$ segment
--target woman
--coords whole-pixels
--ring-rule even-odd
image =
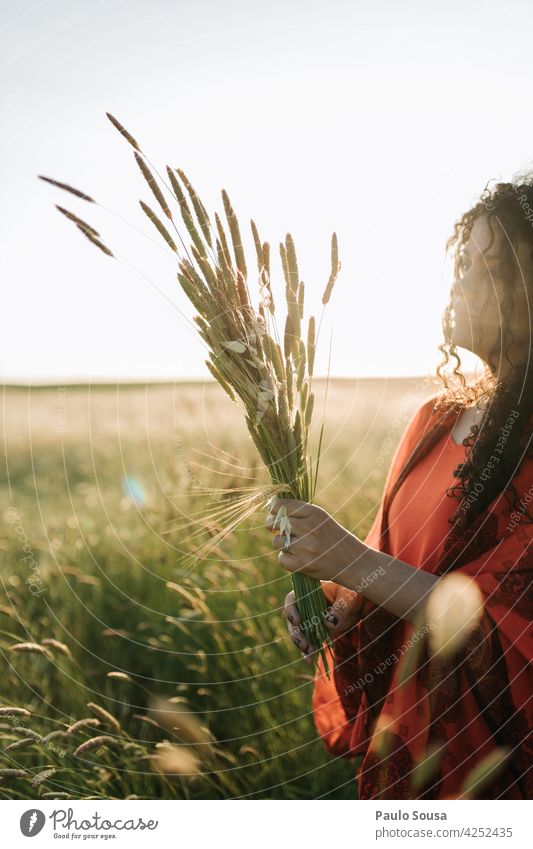
[[[531,702],[533,526],[533,477],[531,433],[533,406],[531,353],[533,274],[533,177],[485,190],[479,202],[461,217],[445,247],[454,249],[454,283],[444,317],[443,361],[437,370],[445,391],[421,406],[412,417],[393,458],[378,514],[364,542],[319,507],[295,500],[285,502],[292,523],[289,549],[280,535],[272,537],[282,568],[321,579],[331,607],[325,622],[333,638],[335,671],[329,680],[319,659],[314,683],[313,704],[315,724],[328,750],[336,756],[360,757],[359,798],[461,798],[466,777],[496,749],[506,756],[484,780],[482,798],[531,798]],[[430,628],[427,601],[452,571],[466,576],[482,602],[477,626],[451,655],[434,651],[427,637]],[[290,634],[309,663],[316,647],[310,645],[291,592],[284,605]],[[484,375],[469,384],[462,375],[457,347],[470,349],[484,361]],[[274,531],[279,499],[268,514],[267,526]],[[410,647],[410,671],[405,666],[406,647]],[[453,360],[452,375],[445,367]]]

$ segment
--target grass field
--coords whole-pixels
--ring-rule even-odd
[[[191,572],[183,568],[183,559],[198,539],[193,517],[209,503],[200,488],[246,486],[268,481],[238,410],[214,383],[6,388],[4,395],[5,462],[1,486],[2,505],[0,639],[4,670],[0,683],[0,795],[5,798],[355,798],[354,762],[329,758],[316,734],[310,712],[311,672],[288,641],[280,609],[291,580],[277,565],[261,511]],[[364,537],[376,512],[391,455],[412,412],[436,387],[418,379],[332,380],[329,389],[324,449],[316,501],[347,527]],[[151,697],[169,698],[177,711],[189,706],[215,741],[191,746],[201,761],[200,774],[172,776],[160,772],[153,758],[166,750],[160,744],[172,738],[148,711]],[[77,746],[97,735],[109,738],[74,756]],[[317,382],[316,423],[321,421],[324,384]],[[93,722],[66,734],[70,724],[90,716]]]

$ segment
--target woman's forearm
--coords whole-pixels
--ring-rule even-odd
[[[300,571],[314,579],[331,581],[358,593],[397,617],[417,624],[428,597],[439,579],[432,575],[391,556],[372,548],[339,523],[322,508],[299,500],[278,498],[272,505],[265,524],[273,531],[276,527],[283,508],[290,519],[290,546],[286,548],[286,534],[281,533],[273,537],[274,548],[279,549],[278,563],[292,572]]]
[[[359,592],[365,597],[399,618],[412,622],[420,622],[419,617],[425,606],[426,601],[438,578],[389,555],[366,546],[351,564],[336,577],[336,582],[352,590]]]

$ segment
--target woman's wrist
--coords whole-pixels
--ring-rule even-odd
[[[417,568],[383,552],[373,549],[355,538],[355,543],[352,548],[353,555],[350,559],[347,568],[341,571],[337,578],[338,583],[358,593],[399,618],[412,622],[418,622],[429,595],[438,580],[436,576]]]
[[[353,551],[353,555],[346,569],[341,572],[338,577],[338,583],[347,588],[366,596],[364,589],[368,587],[379,575],[384,573],[381,557],[382,553],[368,546],[356,537],[354,537]]]

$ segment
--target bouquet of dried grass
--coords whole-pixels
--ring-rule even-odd
[[[294,240],[289,233],[279,247],[285,286],[286,313],[282,340],[279,336],[271,280],[270,244],[262,241],[252,219],[251,228],[256,254],[259,302],[256,311],[247,285],[248,271],[237,217],[226,191],[221,191],[229,238],[221,217],[215,212],[213,225],[203,204],[184,172],[167,166],[167,180],[151,167],[136,140],[111,114],[107,117],[133,148],[136,162],[166,221],[145,202],[140,200],[141,208],[168,246],[179,258],[178,281],[197,312],[194,320],[209,352],[208,369],[232,400],[242,402],[249,433],[270,475],[272,486],[248,490],[215,513],[223,528],[208,545],[196,552],[204,554],[262,504],[276,495],[311,502],[315,495],[324,423],[321,427],[316,461],[312,460],[308,444],[314,404],[312,380],[318,334],[314,316],[310,317],[303,334],[305,286],[300,277]],[[323,622],[326,601],[319,581],[296,572],[292,577],[294,590],[302,621],[312,644],[318,646],[328,675],[329,667],[325,649],[332,644]],[[97,247],[108,255],[113,256],[96,229],[70,211],[58,206],[59,210]],[[328,303],[339,269],[337,238],[333,233],[331,244],[331,270],[322,298],[323,306]],[[183,224],[190,240],[188,249],[175,222],[165,194],[177,202]],[[89,203],[97,203],[89,195],[50,178],[41,178]],[[290,540],[290,523],[283,506],[278,516],[280,531]],[[176,241],[184,250],[181,256]]]

